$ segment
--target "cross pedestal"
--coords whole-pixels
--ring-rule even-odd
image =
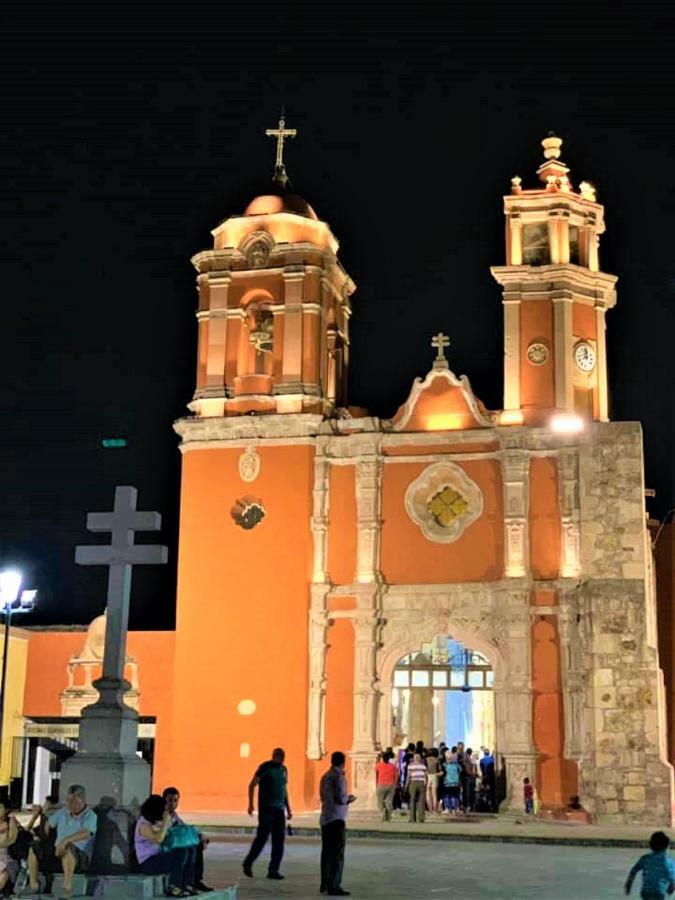
[[[72,784],[80,784],[85,788],[89,805],[96,808],[99,815],[99,826],[92,864],[93,871],[112,871],[127,868],[129,857],[129,823],[133,814],[150,793],[150,766],[137,755],[138,729],[138,713],[124,703],[124,694],[131,686],[124,676],[132,568],[135,564],[166,564],[168,553],[167,548],[159,545],[134,545],[134,531],[157,531],[161,525],[161,516],[154,512],[136,511],[137,491],[133,486],[118,486],[115,491],[114,510],[110,513],[89,513],[86,527],[93,532],[111,531],[111,543],[107,545],[77,546],[75,559],[81,565],[108,565],[107,622],[102,677],[93,682],[99,693],[98,701],[82,709],[77,752],[62,766],[61,783],[64,791]]]

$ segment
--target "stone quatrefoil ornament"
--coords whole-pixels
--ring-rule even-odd
[[[405,497],[405,507],[409,516],[421,529],[427,539],[438,543],[449,543],[457,540],[462,534],[483,513],[483,496],[477,484],[469,478],[461,467],[452,462],[429,465],[408,487]]]

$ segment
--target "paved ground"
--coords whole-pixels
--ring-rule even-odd
[[[356,898],[406,898],[410,900],[454,898],[461,900],[488,898],[503,900],[530,900],[535,897],[550,900],[600,900],[622,897],[626,873],[641,851],[620,848],[541,846],[499,843],[441,842],[437,840],[385,841],[370,839],[348,839],[344,886]],[[292,837],[287,840],[287,850],[282,870],[286,877],[285,882],[272,882],[265,879],[268,855],[266,850],[254,867],[255,879],[242,877],[241,861],[249,845],[249,839],[227,838],[211,844],[207,853],[207,879],[217,888],[238,883],[240,900],[263,900],[271,897],[318,898],[318,872],[319,842],[311,838]]]
[[[408,835],[463,840],[570,844],[643,847],[657,825],[590,825],[577,822],[559,822],[525,816],[485,816],[471,815],[458,818],[428,814],[425,824],[409,825],[406,814],[395,813],[394,821],[383,825],[375,813],[355,813],[349,816],[349,828],[353,836],[388,838],[393,835],[405,839]],[[210,834],[241,834],[255,831],[257,820],[244,814],[228,813],[187,813],[185,817]],[[318,812],[295,814],[292,824],[299,836],[319,836]]]

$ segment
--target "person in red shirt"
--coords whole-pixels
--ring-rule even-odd
[[[532,814],[534,807],[534,789],[532,784],[530,783],[530,779],[526,777],[523,781],[524,791],[524,808],[525,814]]]
[[[390,752],[385,752],[382,757],[382,761],[378,762],[375,767],[376,773],[377,800],[378,808],[381,814],[382,821],[390,821],[393,808],[393,801],[397,783],[398,772],[396,767],[392,761],[394,754]]]

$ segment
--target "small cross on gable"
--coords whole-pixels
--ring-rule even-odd
[[[434,362],[434,368],[447,368],[448,364],[445,354],[445,349],[451,344],[448,336],[441,332],[439,332],[431,338],[431,345],[437,352]]]

